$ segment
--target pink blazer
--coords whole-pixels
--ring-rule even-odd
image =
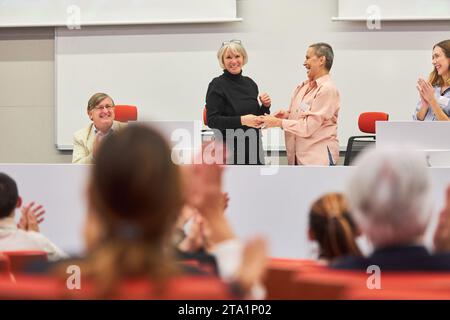
[[[330,75],[327,74],[314,81],[306,81],[299,85],[294,91],[289,109],[289,114],[288,118],[282,121],[282,127],[285,132],[285,137],[288,161],[289,165],[329,165],[328,148],[335,164],[339,157],[339,142],[337,136],[337,126],[338,114],[340,107],[340,99],[338,90],[332,81]]]

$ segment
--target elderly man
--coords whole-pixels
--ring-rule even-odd
[[[90,125],[75,132],[74,137],[73,156],[72,163],[88,164],[92,163],[99,145],[103,138],[115,131],[122,129],[126,124],[114,120],[115,116],[114,109],[115,105],[111,97],[104,93],[96,93],[88,100],[87,112],[89,117],[92,122]]]
[[[374,251],[367,257],[348,257],[336,262],[333,267],[341,269],[365,269],[371,265],[376,265],[383,270],[416,270],[429,271],[450,270],[450,254],[446,253],[434,254],[429,252],[423,243],[423,237],[428,226],[433,209],[433,202],[430,177],[426,167],[425,157],[416,152],[406,150],[374,149],[368,151],[359,158],[355,169],[348,185],[348,197],[352,213],[361,230],[368,238],[374,247]],[[436,232],[435,243],[437,250],[446,251],[445,246],[449,239],[444,227],[448,222],[441,219],[440,226]]]

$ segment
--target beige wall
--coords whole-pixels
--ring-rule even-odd
[[[37,28],[32,29],[24,28],[0,29],[0,151],[0,163],[66,163],[71,161],[71,152],[61,152],[56,149],[54,142],[55,128],[54,103],[54,44],[52,28]]]

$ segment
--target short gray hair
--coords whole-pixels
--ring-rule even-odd
[[[223,60],[224,56],[229,49],[232,53],[239,53],[243,58],[243,65],[245,65],[248,61],[248,57],[247,53],[241,42],[234,42],[237,40],[230,40],[232,41],[227,41],[223,43],[220,49],[218,50],[217,55],[218,60],[220,65],[222,69],[226,69],[224,65]]]
[[[389,149],[372,149],[365,152],[357,159],[355,168],[348,184],[347,192],[351,211],[357,223],[375,247],[387,246],[412,242],[423,236],[431,216],[433,205],[431,190],[431,180],[427,169],[425,157],[417,152],[409,150]]]
[[[317,43],[310,45],[310,48],[313,48],[317,57],[321,57],[324,56],[326,60],[325,67],[328,71],[330,71],[332,67],[334,58],[334,53],[332,48],[330,44],[319,42],[321,43]]]

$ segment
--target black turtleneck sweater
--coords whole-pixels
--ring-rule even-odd
[[[224,138],[224,142],[231,143],[226,141],[226,129],[243,129],[246,133],[249,130],[254,130],[258,137],[258,150],[261,146],[260,137],[260,130],[241,125],[241,116],[250,114],[257,115],[262,115],[270,113],[270,109],[266,107],[262,106],[258,103],[258,86],[251,78],[244,76],[241,73],[237,75],[232,74],[225,70],[222,75],[213,79],[210,83],[207,91],[206,100],[207,116],[208,126],[212,129],[218,129]],[[245,164],[248,164],[248,157],[249,147],[246,145],[246,159]],[[263,159],[255,163],[258,164],[263,163]]]

